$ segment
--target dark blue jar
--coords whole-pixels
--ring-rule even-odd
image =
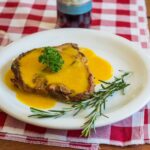
[[[91,22],[91,18],[92,2],[91,0],[57,0],[57,26],[60,27],[75,27],[86,28],[90,27]]]

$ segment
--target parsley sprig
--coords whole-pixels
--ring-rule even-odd
[[[56,48],[52,47],[45,47],[42,54],[39,56],[39,62],[46,65],[49,69],[51,72],[57,72],[61,69],[63,64],[64,64],[64,61],[62,57]]]
[[[75,117],[77,115],[78,115],[81,110],[90,109],[91,111],[85,118],[86,120],[83,126],[81,127],[83,128],[82,132],[82,136],[86,136],[85,137],[89,136],[92,128],[95,128],[95,123],[97,119],[99,116],[103,116],[108,117],[103,114],[103,112],[106,107],[106,103],[108,100],[108,98],[118,91],[122,90],[122,94],[125,94],[123,90],[131,84],[126,83],[125,78],[126,77],[131,73],[127,72],[121,75],[121,77],[115,77],[113,81],[111,82],[109,82],[101,81],[101,88],[96,92],[94,92],[90,99],[89,99],[82,101],[72,102],[68,102],[70,105],[70,107],[62,109],[63,110],[51,110],[45,111],[33,108],[30,108],[30,109],[32,113],[29,117],[40,118],[57,118],[63,116],[69,112],[73,112]]]

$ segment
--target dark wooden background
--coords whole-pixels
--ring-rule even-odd
[[[149,32],[150,30],[150,0],[146,0],[147,12],[147,16],[148,20]]]
[[[75,149],[68,148],[54,147],[50,146],[38,145],[29,144],[17,142],[12,141],[0,140],[0,150],[73,150]],[[102,150],[150,150],[150,145],[146,144],[144,145],[140,145],[124,147],[120,147],[108,145],[101,145],[100,148]],[[146,0],[147,12],[147,16],[149,29],[150,31],[150,0]]]

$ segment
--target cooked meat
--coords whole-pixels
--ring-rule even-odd
[[[44,49],[45,48],[38,48],[27,52],[20,55],[14,60],[12,64],[11,69],[13,72],[15,77],[12,80],[13,84],[20,89],[27,92],[35,93],[45,95],[50,95],[58,98],[61,100],[74,101],[78,101],[86,99],[90,97],[94,90],[94,85],[93,78],[92,74],[91,74],[87,64],[87,60],[83,53],[80,52],[78,47],[77,44],[67,43],[59,46],[54,47],[60,52],[60,53],[63,59],[64,59],[64,63],[61,70],[55,73],[49,71],[49,70],[45,69],[45,65],[39,63],[38,59]]]

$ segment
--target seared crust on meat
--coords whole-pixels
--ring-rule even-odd
[[[36,83],[36,85],[34,88],[28,85],[23,81],[22,76],[20,69],[20,60],[26,55],[27,55],[33,51],[37,50],[35,49],[31,50],[18,56],[13,62],[11,68],[11,69],[14,74],[14,78],[12,79],[11,80],[15,86],[24,91],[32,93],[36,93],[42,95],[50,95],[59,98],[60,100],[67,101],[80,101],[86,99],[90,97],[94,90],[94,87],[93,76],[90,71],[87,64],[87,59],[84,54],[80,52],[77,44],[69,43],[65,43],[65,44],[58,46],[54,47],[57,48],[59,52],[60,51],[64,48],[63,47],[71,46],[77,50],[79,54],[79,57],[81,57],[84,64],[87,70],[88,74],[88,86],[87,90],[81,93],[73,94],[72,96],[73,91],[65,86],[65,85],[58,83],[60,84],[49,84],[47,80],[42,76],[38,75],[33,79],[33,83]]]

